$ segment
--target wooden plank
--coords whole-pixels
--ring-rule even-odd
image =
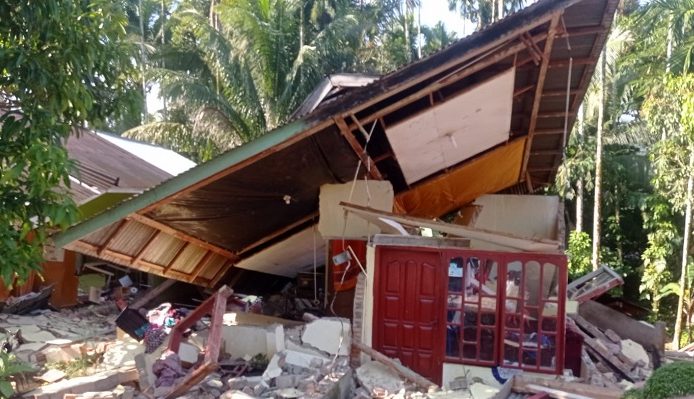
[[[536,128],[540,105],[543,90],[549,62],[558,24],[562,14],[557,12],[551,18],[543,51],[543,58],[538,75],[531,113],[528,131],[528,135],[520,173],[519,180],[522,180],[525,176],[534,138]]]
[[[525,87],[514,90],[513,96],[516,97],[525,93],[531,90],[535,87],[535,84],[531,84],[526,86]]]
[[[97,254],[100,256],[103,252],[115,239],[118,235],[125,227],[128,222],[128,221],[124,219],[125,220],[121,220],[116,228],[108,237],[97,251]]]
[[[542,93],[543,98],[544,97],[555,96],[566,96],[567,92],[564,88],[559,90],[547,90]],[[580,89],[570,89],[569,91],[569,95],[575,95],[579,93],[580,93]],[[563,134],[563,129],[561,131]]]
[[[210,331],[205,349],[205,356],[203,365],[189,373],[170,390],[163,398],[170,399],[176,398],[189,391],[191,387],[203,380],[206,376],[217,368],[221,345],[222,335],[223,318],[226,308],[227,301],[233,292],[229,287],[223,286],[213,295],[192,311],[172,329],[170,336],[168,349],[177,354],[184,332],[195,324],[204,316],[210,313],[211,317]]]
[[[375,360],[385,365],[398,374],[413,382],[417,385],[425,389],[432,389],[430,388],[438,389],[439,386],[425,378],[398,362],[368,346],[354,339],[353,338],[352,345],[353,347],[366,354]]]
[[[536,377],[515,375],[513,378],[513,390],[517,392],[526,393],[538,393],[537,387],[541,387],[575,395],[579,395],[584,397],[596,399],[620,399],[623,394],[622,390],[617,390],[580,383],[546,379]],[[556,391],[553,396],[551,391],[546,391],[553,397],[561,397],[556,395]]]
[[[606,342],[611,342],[611,340],[601,331],[578,314],[568,316],[573,319],[579,327],[586,331],[590,334],[595,338],[602,340]]]
[[[151,227],[177,238],[186,241],[204,249],[212,251],[233,261],[238,260],[238,256],[230,251],[217,246],[192,236],[160,222],[138,213],[135,213],[128,216],[133,220]]]
[[[319,217],[319,213],[320,212],[316,211],[284,227],[264,236],[263,238],[255,242],[248,245],[238,252],[238,256],[244,255],[246,253],[276,238],[289,231],[310,221]]]
[[[342,202],[340,204],[348,211],[369,221],[384,229],[384,222],[379,218],[386,218],[408,226],[425,227],[438,231],[453,235],[470,239],[475,239],[524,251],[551,252],[557,252],[559,247],[559,242],[552,240],[538,240],[521,237],[510,234],[486,230],[472,227],[433,221],[428,219],[405,216],[377,210],[370,208]]]
[[[155,287],[150,289],[141,297],[132,303],[130,306],[135,309],[139,309],[140,307],[144,307],[151,301],[162,294],[176,283],[176,280],[168,279],[163,282]]]
[[[560,155],[564,152],[560,149],[548,149],[546,150],[538,150],[532,151],[531,150],[530,155],[540,156],[551,155]],[[526,168],[527,170],[527,165]]]
[[[344,119],[340,117],[333,118],[333,119],[341,134],[345,139],[366,168],[370,176],[374,179],[379,180],[384,180],[374,161],[369,156],[352,133]]]

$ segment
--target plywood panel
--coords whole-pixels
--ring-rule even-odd
[[[288,277],[295,277],[300,271],[312,268],[314,260],[314,247],[318,266],[324,264],[325,242],[319,233],[314,227],[310,227],[254,255],[239,262],[236,266],[240,268],[268,273]]]
[[[407,183],[411,184],[448,167],[455,165],[509,139],[515,71],[516,69],[512,68],[496,77],[485,82],[422,113],[386,129],[386,134],[400,165]]]
[[[457,209],[479,197],[480,195],[494,193],[517,183],[526,139],[522,138],[499,147],[447,173],[432,179],[396,196],[394,212],[411,216],[432,218],[440,216]]]

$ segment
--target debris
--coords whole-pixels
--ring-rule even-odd
[[[57,369],[51,369],[46,372],[37,378],[48,383],[53,383],[62,379],[66,376],[65,372],[62,371]]]
[[[513,391],[523,393],[536,393],[547,392],[553,397],[583,399],[587,398],[600,399],[618,399],[622,397],[623,393],[620,389],[612,389],[574,382],[568,382],[517,375],[513,377]]]
[[[110,390],[120,384],[136,381],[138,377],[138,371],[134,368],[127,369],[111,370],[89,376],[70,378],[40,387],[26,395],[35,399],[46,399],[61,398],[66,394],[79,394],[87,392],[94,392]]]
[[[384,355],[370,347],[354,340],[351,344],[357,349],[372,357],[373,359],[382,363],[392,370],[425,389],[432,389],[430,388],[438,389],[438,386],[410,369],[404,366],[385,355]]]
[[[470,386],[471,394],[473,399],[491,399],[499,392],[499,388],[487,385],[482,383],[476,382]]]
[[[205,352],[205,357],[202,364],[197,368],[189,373],[177,383],[170,392],[164,396],[167,399],[172,399],[182,395],[186,392],[194,385],[204,379],[206,375],[217,368],[222,336],[223,319],[226,306],[227,299],[233,292],[228,286],[224,285],[213,295],[206,300],[199,306],[174,326],[171,332],[168,348],[173,352],[177,353],[185,331],[196,324],[204,315],[211,314],[211,320],[209,337]]]
[[[630,339],[626,339],[621,341],[621,353],[633,363],[638,365],[642,367],[648,366],[650,361],[648,353],[644,349],[641,345]]]
[[[152,368],[153,373],[157,376],[155,387],[169,387],[173,386],[178,378],[186,375],[182,368],[179,356],[175,353],[171,352],[167,352],[163,357],[155,362]]]
[[[371,361],[359,367],[356,371],[356,377],[359,382],[372,396],[378,393],[394,394],[405,387],[404,383],[395,372],[385,365],[377,361]]]
[[[198,359],[200,354],[200,350],[195,346],[188,343],[182,342],[179,347],[178,353],[181,363],[185,366],[189,367],[198,362]]]
[[[344,356],[349,355],[351,348],[351,341],[350,320],[339,318],[322,318],[306,324],[301,338],[303,342],[333,355],[338,354]]]

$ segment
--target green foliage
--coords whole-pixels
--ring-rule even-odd
[[[70,166],[66,152],[61,144],[72,131],[72,127],[105,120],[129,108],[130,102],[120,95],[131,87],[127,72],[132,68],[127,49],[120,40],[123,36],[124,17],[118,6],[108,1],[48,0],[33,3],[29,7],[25,1],[10,0],[0,3],[0,108],[0,208],[0,277],[10,285],[17,276],[20,281],[37,268],[42,258],[42,246],[50,230],[67,226],[76,220],[76,208],[64,189],[69,185],[68,172]]]
[[[645,386],[639,390],[631,390],[626,392],[623,398],[634,399],[663,399],[681,397],[694,394],[694,363],[690,362],[676,362],[664,366],[656,370],[653,374],[646,382]]]
[[[586,274],[592,270],[591,256],[592,254],[592,243],[591,238],[588,233],[584,232],[572,231],[569,236],[567,254],[569,260],[568,264],[569,270],[569,280],[573,280]]]
[[[14,394],[14,390],[10,380],[11,377],[21,373],[33,371],[33,368],[17,359],[14,355],[1,351],[0,352],[0,398],[11,398]]]

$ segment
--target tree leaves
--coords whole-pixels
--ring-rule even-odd
[[[124,94],[130,86],[131,61],[127,46],[123,46],[125,18],[117,4],[104,0],[48,0],[34,3],[29,8],[22,1],[11,0],[0,3],[0,84],[4,109],[0,119],[0,251],[3,255],[0,261],[0,275],[6,284],[24,280],[32,270],[37,270],[42,259],[42,245],[49,231],[67,226],[76,220],[77,211],[66,191],[70,163],[62,143],[70,134],[73,126],[101,122],[130,108],[130,97]]]

